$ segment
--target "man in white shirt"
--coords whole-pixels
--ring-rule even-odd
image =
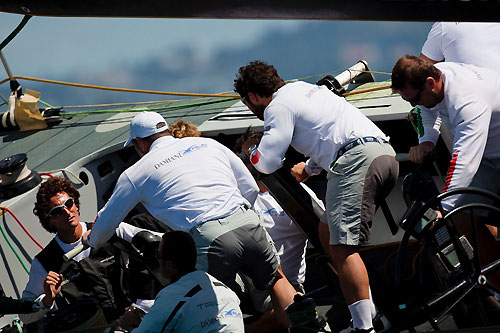
[[[422,105],[429,110],[421,115],[425,133],[419,138],[420,145],[410,148],[410,160],[421,163],[424,153],[433,150],[439,135],[439,128],[435,128],[435,121],[438,115],[454,134],[452,157],[443,192],[459,187],[472,186],[480,187],[498,193],[500,188],[499,170],[500,156],[500,97],[500,75],[492,70],[471,65],[445,62],[433,65],[419,58],[412,56],[403,56],[394,66],[392,76],[392,86],[394,91],[400,93],[401,97],[413,105]],[[458,197],[453,196],[443,201],[443,208],[448,211],[457,206]]]
[[[326,200],[326,212],[328,224],[320,223],[320,235],[326,238],[343,293],[350,310],[355,330],[362,332],[373,332],[372,315],[373,304],[370,299],[368,275],[364,264],[358,253],[359,246],[369,244],[373,217],[378,202],[386,196],[395,184],[398,172],[398,165],[394,158],[395,153],[388,141],[390,139],[356,108],[324,87],[310,84],[302,81],[285,84],[273,66],[260,61],[254,61],[240,69],[234,87],[247,107],[260,119],[264,121],[264,135],[258,147],[251,150],[250,159],[257,171],[270,174],[282,166],[285,153],[290,145],[310,159],[305,163],[300,163],[291,170],[299,182],[324,170],[328,171],[328,180]]]
[[[252,279],[256,287],[261,290],[270,290],[276,315],[282,326],[287,327],[290,323],[283,309],[292,302],[295,291],[283,275],[279,266],[279,259],[267,233],[260,223],[259,217],[250,208],[259,192],[255,181],[240,159],[226,147],[211,139],[198,137],[174,138],[170,135],[166,121],[160,114],[153,112],[143,112],[135,116],[130,125],[130,138],[125,145],[132,142],[141,159],[121,174],[111,198],[99,213],[87,243],[92,247],[98,247],[111,237],[119,222],[140,201],[154,217],[174,230],[188,231],[194,238],[198,252],[197,268],[208,272],[230,287],[234,287],[236,273],[241,270]]]
[[[400,58],[394,66],[392,74],[392,87],[395,92],[399,92],[402,98],[414,105],[423,105],[422,120],[424,131],[419,138],[419,145],[410,148],[410,160],[417,163],[422,161],[424,154],[433,150],[440,133],[439,123],[435,121],[439,117],[453,134],[452,154],[443,192],[456,188],[470,186],[485,189],[500,195],[500,122],[500,75],[493,70],[468,64],[444,62],[433,65],[427,61],[417,57],[407,55]],[[483,265],[489,263],[500,255],[497,244],[493,239],[497,234],[497,227],[487,226],[491,234],[478,227],[480,259]],[[486,198],[468,195],[449,196],[441,202],[444,210],[449,211],[466,203],[479,202],[490,203]],[[466,234],[469,223],[459,223]],[[500,279],[491,277],[497,285],[500,285]]]
[[[433,63],[444,61],[470,64],[482,67],[490,68],[500,73],[500,23],[468,22],[436,22],[433,25],[422,48],[420,57]]]
[[[291,219],[271,195],[260,181],[256,181],[259,188],[259,194],[254,204],[253,209],[261,215],[263,219],[263,223],[274,243],[280,257],[280,261],[284,274],[297,291],[304,292],[303,285],[305,279],[306,265],[305,256],[308,242],[307,237],[304,233]],[[263,133],[258,133],[250,126],[245,133],[237,139],[234,149],[253,175],[255,170],[249,159],[248,148],[259,143]],[[314,195],[317,202],[319,201],[313,192],[303,183],[304,188]]]
[[[145,316],[137,329],[132,332],[187,332],[206,333],[225,332],[244,333],[243,316],[239,306],[239,299],[233,291],[208,273],[196,269],[196,247],[193,239],[188,233],[181,231],[173,231],[164,234],[159,246],[157,256],[164,275],[170,281],[169,285],[159,292],[151,309]]]

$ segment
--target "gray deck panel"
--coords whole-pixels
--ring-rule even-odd
[[[50,128],[34,132],[0,132],[0,159],[19,153],[25,153],[29,156],[27,164],[30,169],[34,169],[40,172],[64,168],[83,157],[98,150],[123,142],[128,138],[130,120],[135,116],[137,112],[125,112],[121,113],[98,113],[87,115],[76,115],[70,118],[64,118],[61,123]],[[226,101],[214,104],[185,106],[191,102],[187,100],[169,104],[139,105],[129,107],[137,110],[151,109],[162,114],[169,123],[181,118],[199,125],[209,118],[219,113],[235,101]],[[179,108],[170,108],[178,104]]]

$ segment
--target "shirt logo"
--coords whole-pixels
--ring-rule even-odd
[[[262,214],[267,214],[271,216],[284,216],[285,214],[285,212],[283,211],[277,211],[276,208],[271,208],[271,209],[263,211],[262,210]]]
[[[157,169],[178,159],[188,154],[201,149],[203,148],[207,148],[207,144],[203,144],[197,145],[199,144],[195,144],[193,145],[192,145],[186,149],[178,152],[178,153],[166,158],[159,162],[154,165],[154,168]]]
[[[185,150],[181,152],[179,152],[185,155],[194,151],[198,150],[202,148],[206,148],[207,146],[207,144],[203,144],[199,145],[195,144],[189,147]]]

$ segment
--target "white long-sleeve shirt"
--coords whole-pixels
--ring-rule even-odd
[[[356,108],[342,98],[334,94],[324,86],[319,86],[300,81],[286,84],[273,94],[272,100],[264,112],[264,134],[257,150],[252,153],[251,160],[258,171],[265,173],[271,173],[281,167],[287,150],[290,145],[311,159],[307,161],[306,171],[310,174],[317,174],[323,169],[328,170],[338,151],[343,145],[356,138],[370,136],[383,139],[388,141],[389,139],[377,126]]]
[[[167,135],[154,141],[148,153],[121,174],[111,197],[107,203],[99,212],[88,240],[90,247],[97,247],[109,239],[119,223],[134,206],[141,202],[153,216],[173,229],[186,231],[199,223],[228,216],[242,205],[253,205],[258,193],[257,184],[241,160],[227,148],[216,141],[208,138],[192,137],[177,139]]]
[[[421,112],[424,129],[424,135],[419,138],[420,142],[430,141],[435,144],[439,135],[438,117],[454,134],[451,160],[445,185],[443,192],[454,188],[468,186],[477,171],[482,158],[500,158],[500,75],[489,69],[463,64],[445,62],[434,65],[441,71],[444,87],[444,97],[443,101],[431,109],[422,108]],[[456,201],[460,197],[454,196],[443,201],[443,208],[448,211],[453,208]]]
[[[466,22],[436,22],[432,27],[424,44],[421,53],[430,59],[438,61],[465,63],[488,68],[500,72],[500,23]]]

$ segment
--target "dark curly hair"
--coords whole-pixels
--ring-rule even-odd
[[[263,135],[263,133],[262,132],[258,132],[251,126],[249,126],[246,131],[246,132],[241,135],[241,136],[237,138],[234,146],[233,151],[238,154],[242,151],[242,147],[245,142],[250,139],[251,139],[255,140],[255,144],[258,145]]]
[[[269,97],[285,84],[285,83],[278,74],[276,69],[273,66],[258,60],[250,62],[247,66],[240,67],[237,77],[234,81],[234,90],[242,97],[246,97],[250,91],[262,97]]]
[[[39,219],[42,225],[48,232],[55,233],[57,232],[54,227],[50,225],[48,216],[47,215],[50,209],[50,199],[59,193],[64,192],[74,199],[75,204],[79,210],[79,200],[80,194],[71,181],[61,177],[54,177],[56,178],[51,178],[41,184],[41,185],[36,196],[35,208],[34,206],[33,212]]]
[[[394,66],[392,72],[392,87],[393,91],[398,91],[410,87],[414,89],[420,89],[425,84],[428,77],[432,77],[437,80],[441,77],[441,73],[433,64],[418,57],[409,55],[405,55],[398,60]]]

